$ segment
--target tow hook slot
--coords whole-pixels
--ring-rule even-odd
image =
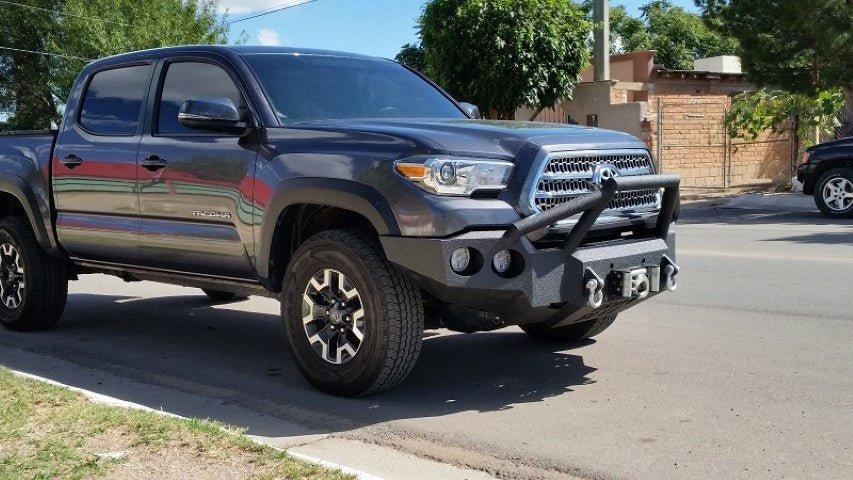
[[[604,282],[591,268],[586,268],[584,278],[584,286],[586,298],[586,306],[595,309],[599,308],[603,304],[604,296]]]
[[[647,268],[638,268],[640,269],[624,270],[615,271],[615,286],[618,294],[625,298],[644,298],[650,293],[651,284]]]
[[[673,291],[677,289],[677,277],[679,270],[679,268],[668,256],[664,255],[662,261],[662,270],[663,278],[666,290]]]

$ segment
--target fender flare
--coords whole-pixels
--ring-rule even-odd
[[[57,243],[53,235],[52,227],[49,229],[45,227],[50,224],[51,220],[50,210],[48,205],[40,205],[35,194],[32,190],[31,186],[22,178],[13,174],[0,172],[0,192],[6,193],[12,195],[21,203],[31,225],[39,245],[48,252],[54,251],[57,247]]]
[[[349,180],[311,177],[300,177],[280,181],[263,210],[258,242],[257,272],[262,279],[269,279],[269,264],[273,246],[273,237],[281,214],[290,206],[301,204],[319,205],[339,208],[352,211],[365,217],[380,235],[400,235],[400,230],[389,204],[382,194],[372,187],[363,183]]]

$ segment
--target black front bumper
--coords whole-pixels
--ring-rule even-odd
[[[674,235],[670,228],[678,202],[679,177],[672,175],[651,175],[640,177],[626,177],[609,180],[600,189],[542,213],[518,220],[507,229],[469,232],[448,238],[382,237],[381,241],[389,260],[404,270],[420,286],[443,303],[480,311],[497,312],[500,323],[505,325],[546,321],[555,326],[623,310],[666,289],[663,277],[643,296],[624,296],[619,289],[622,274],[643,269],[662,271],[670,265],[675,269]],[[589,230],[617,192],[664,187],[663,200],[652,235],[645,238],[613,240],[581,246]],[[559,248],[538,248],[527,236],[580,213],[582,214]],[[453,271],[448,260],[454,250],[468,247],[473,254],[471,271],[460,274]],[[491,259],[500,250],[510,250],[513,264],[508,274],[500,275],[493,269]],[[590,299],[589,280],[601,281],[598,289],[603,298],[599,305]]]

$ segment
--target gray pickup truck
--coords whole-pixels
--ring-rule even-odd
[[[188,46],[129,53],[95,61],[84,68],[73,87],[59,131],[5,133],[0,138],[0,323],[12,330],[40,330],[56,324],[65,307],[68,282],[83,274],[111,274],[128,281],[148,280],[200,288],[215,301],[233,301],[253,294],[280,298],[282,321],[294,360],[307,380],[316,387],[338,395],[364,395],[398,385],[414,367],[425,328],[473,332],[518,325],[533,337],[565,342],[592,337],[611,325],[618,313],[677,285],[673,224],[679,208],[677,175],[658,175],[647,147],[631,135],[591,128],[553,124],[480,120],[473,105],[459,103],[418,73],[392,61],[338,52],[256,47]]]

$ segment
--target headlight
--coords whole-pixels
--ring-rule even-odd
[[[805,151],[802,160],[802,164],[804,164],[808,163],[811,155],[811,152],[809,151]]]
[[[507,185],[514,166],[511,162],[505,161],[458,157],[423,156],[403,159],[395,162],[395,170],[402,176],[429,192],[441,195],[469,196],[474,192],[480,190],[503,190]]]

